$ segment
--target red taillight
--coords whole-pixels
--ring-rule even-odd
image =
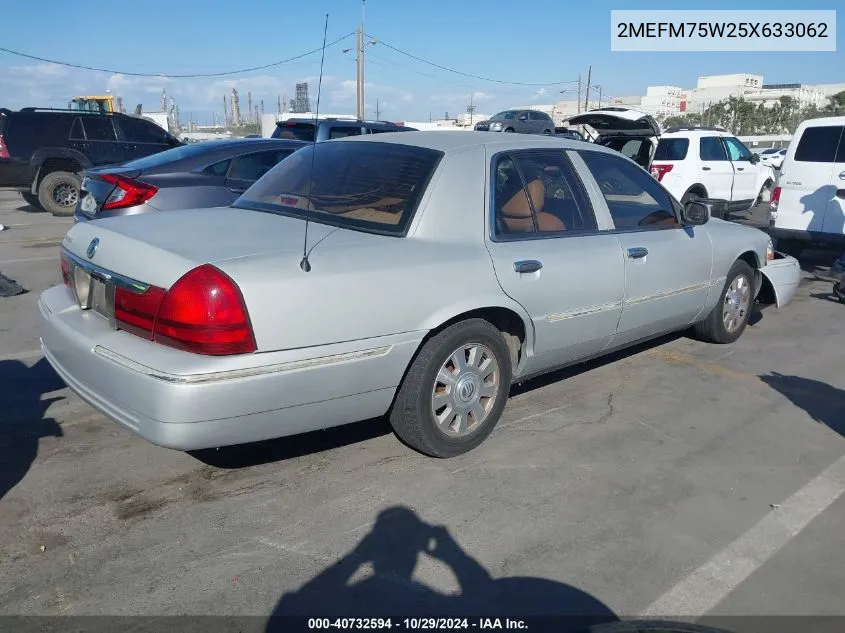
[[[121,329],[152,341],[156,315],[166,294],[165,290],[151,285],[144,293],[136,293],[118,286],[115,290],[115,319],[120,325]]]
[[[5,159],[11,158],[7,148],[4,136],[0,133],[0,158],[7,158]]]
[[[132,180],[119,175],[103,174],[98,177],[104,181],[116,186],[104,203],[102,209],[106,210],[122,208],[143,204],[154,196],[159,191],[157,187],[144,183]]]
[[[71,286],[71,270],[70,265],[63,253],[60,257],[60,264],[62,277],[64,285]]]
[[[770,204],[770,208],[773,210],[777,210],[781,193],[781,186],[776,186],[772,192]]]
[[[159,307],[154,326],[154,341],[179,349],[205,355],[223,355],[251,353],[256,350],[252,329],[242,295],[238,287],[225,273],[210,265],[206,264],[190,271],[177,281],[167,292]]]
[[[660,182],[664,176],[668,173],[673,169],[673,165],[669,164],[664,164],[660,165],[652,165],[651,170],[651,175]]]
[[[216,356],[251,353],[256,350],[254,336],[242,295],[236,284],[225,273],[207,263],[183,275],[168,291],[152,285],[142,294],[118,286],[115,291],[115,318],[121,329],[146,339],[174,348],[199,354]]]

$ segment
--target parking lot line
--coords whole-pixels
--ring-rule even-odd
[[[755,571],[779,551],[814,519],[845,493],[845,455],[780,504],[772,504],[772,510],[766,517],[703,565],[689,574],[649,606],[642,615],[646,617],[684,616],[695,617],[707,614]]]
[[[58,260],[57,254],[52,256],[45,256],[28,258],[16,259],[4,260],[0,260],[0,265],[33,262],[37,261]]]

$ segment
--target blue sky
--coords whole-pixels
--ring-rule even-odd
[[[366,31],[373,37],[422,58],[470,74],[511,82],[547,84],[574,80],[592,64],[592,81],[613,96],[643,94],[647,85],[694,87],[697,76],[739,72],[762,73],[767,83],[795,82],[816,83],[845,82],[845,51],[821,53],[618,53],[610,52],[610,9],[695,9],[675,2],[562,2],[558,0],[524,0],[512,3],[471,0],[366,0]],[[64,0],[4,3],[2,47],[48,58],[128,72],[188,74],[223,71],[270,63],[320,47],[325,14],[329,13],[328,41],[355,31],[361,19],[361,0],[312,0],[308,2],[253,1],[241,4],[230,0],[113,2],[99,10]],[[212,111],[221,111],[222,95],[237,86],[245,110],[246,92],[251,89],[254,105],[264,98],[266,112],[275,112],[277,95],[293,96],[295,81],[309,81],[315,101],[320,53],[275,68],[229,77],[186,79],[140,78],[57,67],[0,52],[0,106],[17,108],[25,105],[64,106],[72,94],[97,93],[108,88],[122,96],[127,110],[142,102],[145,110],[157,110],[163,86],[176,99],[184,119],[190,113],[200,122],[210,119]],[[367,47],[367,114],[374,117],[377,98],[382,118],[420,120],[464,111],[472,93],[479,112],[490,113],[516,104],[557,102],[565,85],[521,86],[473,79],[433,68],[379,44]],[[321,108],[322,112],[355,113],[355,53],[342,53],[342,48],[354,46],[354,36],[326,50]],[[744,2],[743,9],[797,9],[798,2]],[[802,0],[801,9],[834,9],[838,3]],[[734,3],[709,0],[701,8],[724,9],[737,7]],[[841,31],[844,11],[839,11],[837,29]]]

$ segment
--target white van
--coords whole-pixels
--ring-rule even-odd
[[[845,249],[845,117],[830,117],[805,121],[799,125],[786,153],[771,201],[770,233],[778,244],[778,250],[797,256],[803,248],[813,243]]]

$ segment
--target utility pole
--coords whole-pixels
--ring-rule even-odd
[[[599,91],[599,95],[598,106],[600,109],[602,106],[602,87],[603,86],[599,85],[597,87]]]
[[[469,127],[473,129],[473,117],[476,107],[473,103],[473,94],[471,94],[470,99],[469,105],[467,107],[467,111],[470,116],[470,120]]]
[[[577,108],[577,113],[580,114],[581,110],[581,95],[582,83],[581,76],[579,73],[578,83],[578,87]]]
[[[379,100],[377,98],[375,114],[375,118],[377,121],[380,120]]]
[[[585,108],[585,112],[588,111],[589,97],[591,77],[591,65],[588,69],[588,74],[586,87]]]
[[[362,120],[365,118],[364,107],[365,98],[364,85],[364,58],[365,36],[364,32],[365,0],[362,0],[362,11],[361,24],[358,30],[357,41],[357,53],[356,57],[357,65],[357,100],[356,113],[357,119]]]

